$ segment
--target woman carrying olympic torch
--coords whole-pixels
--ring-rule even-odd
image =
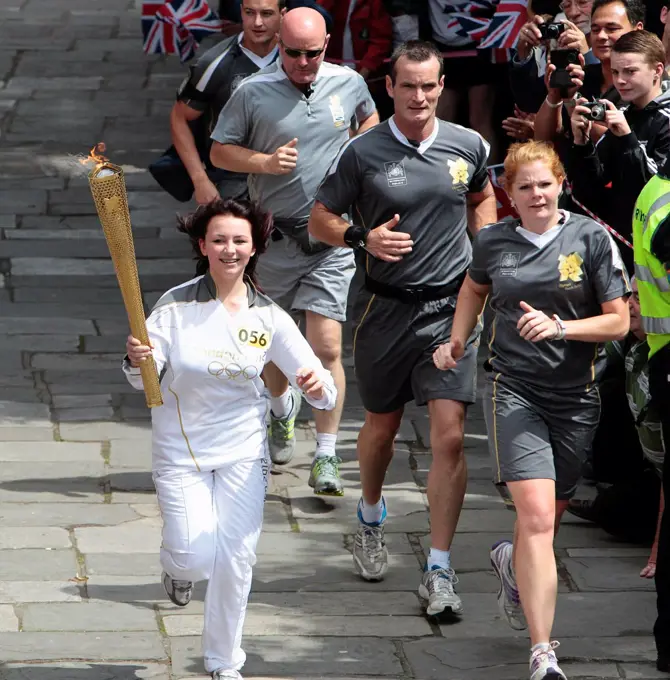
[[[152,409],[153,475],[163,522],[163,541],[160,555],[166,592],[173,603],[184,607],[191,600],[193,582],[208,579],[203,637],[204,665],[214,680],[237,679],[246,658],[240,644],[257,543],[261,529],[269,463],[265,419],[268,403],[260,372],[269,361],[275,363],[315,408],[329,410],[335,407],[336,391],[330,372],[326,371],[290,317],[257,289],[254,271],[257,258],[265,251],[273,220],[253,204],[219,200],[198,208],[190,217],[180,220],[180,230],[188,235],[198,260],[198,270],[201,275],[164,293],[146,321],[151,347],[130,335],[123,369],[134,388],[142,389],[139,367],[152,355],[159,374],[163,405]]]

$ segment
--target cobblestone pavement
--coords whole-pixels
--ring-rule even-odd
[[[174,212],[181,207],[158,190],[144,168],[168,143],[167,115],[183,71],[177,59],[146,58],[141,52],[137,0],[0,0],[0,660],[0,680],[162,680],[203,676],[198,638],[202,623],[202,588],[186,611],[168,605],[159,584],[160,523],[150,475],[150,432],[142,395],[128,387],[118,367],[128,325],[85,177],[71,158],[104,139],[111,159],[125,166],[142,284],[148,306],[169,286],[182,281],[194,271],[187,245],[174,229]],[[366,584],[352,574],[350,551],[358,483],[354,447],[362,416],[352,376],[341,436],[345,498],[331,501],[313,498],[306,484],[315,431],[303,421],[296,461],[273,476],[246,629],[247,676],[356,678],[365,676],[449,680],[510,679],[526,678],[527,640],[506,628],[497,613],[488,549],[494,540],[510,533],[513,515],[505,510],[491,487],[481,409],[473,408],[467,420],[468,493],[453,551],[467,613],[458,625],[437,625],[421,617],[416,592],[427,543],[426,477],[430,459],[427,420],[421,409],[408,410],[388,477],[390,574],[382,584]],[[557,540],[561,588],[555,632],[569,678],[653,678],[653,585],[637,576],[646,559],[646,549],[613,542],[603,532],[569,518]]]

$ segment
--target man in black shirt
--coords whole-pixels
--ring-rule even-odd
[[[201,205],[219,197],[228,198],[242,198],[247,196],[247,174],[218,171],[216,185],[210,178],[204,165],[194,137],[192,124],[204,116],[204,131],[207,137],[217,122],[220,112],[240,82],[246,77],[271,64],[277,57],[277,36],[284,0],[242,0],[242,18],[243,32],[219,43],[203,54],[190,68],[189,74],[180,87],[170,117],[171,134],[174,146],[192,181],[195,189],[195,200]]]

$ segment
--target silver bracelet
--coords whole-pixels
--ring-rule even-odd
[[[557,104],[553,104],[549,101],[548,96],[548,94],[545,98],[545,103],[548,104],[546,105],[552,109],[556,109],[562,106],[563,104],[563,100],[559,101],[559,103]]]
[[[559,318],[557,314],[554,314],[552,318],[555,322],[557,329],[557,335],[552,340],[562,340],[566,337],[567,329],[564,322]]]

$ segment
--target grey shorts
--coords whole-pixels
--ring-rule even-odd
[[[447,399],[469,404],[474,403],[476,392],[476,362],[480,328],[475,330],[468,342],[464,356],[455,370],[441,371],[435,367],[432,356],[436,348],[450,339],[456,296],[436,301],[409,304],[375,295],[362,288],[355,305],[354,358],[358,387],[364,407],[371,413],[389,413],[397,410],[413,399],[419,406],[436,399]]]
[[[574,495],[582,472],[582,467],[590,449],[600,416],[600,400],[597,389],[581,394],[564,394],[545,390],[509,379],[496,373],[488,380],[484,398],[484,412],[488,433],[489,445],[495,484],[532,479],[553,479],[556,484],[556,500],[568,500]]]
[[[259,258],[256,271],[263,292],[287,312],[310,311],[340,322],[346,319],[347,300],[350,284],[355,271],[354,253],[350,248],[330,248],[314,254],[306,254],[293,239],[285,237],[278,241],[270,240],[268,250]]]

